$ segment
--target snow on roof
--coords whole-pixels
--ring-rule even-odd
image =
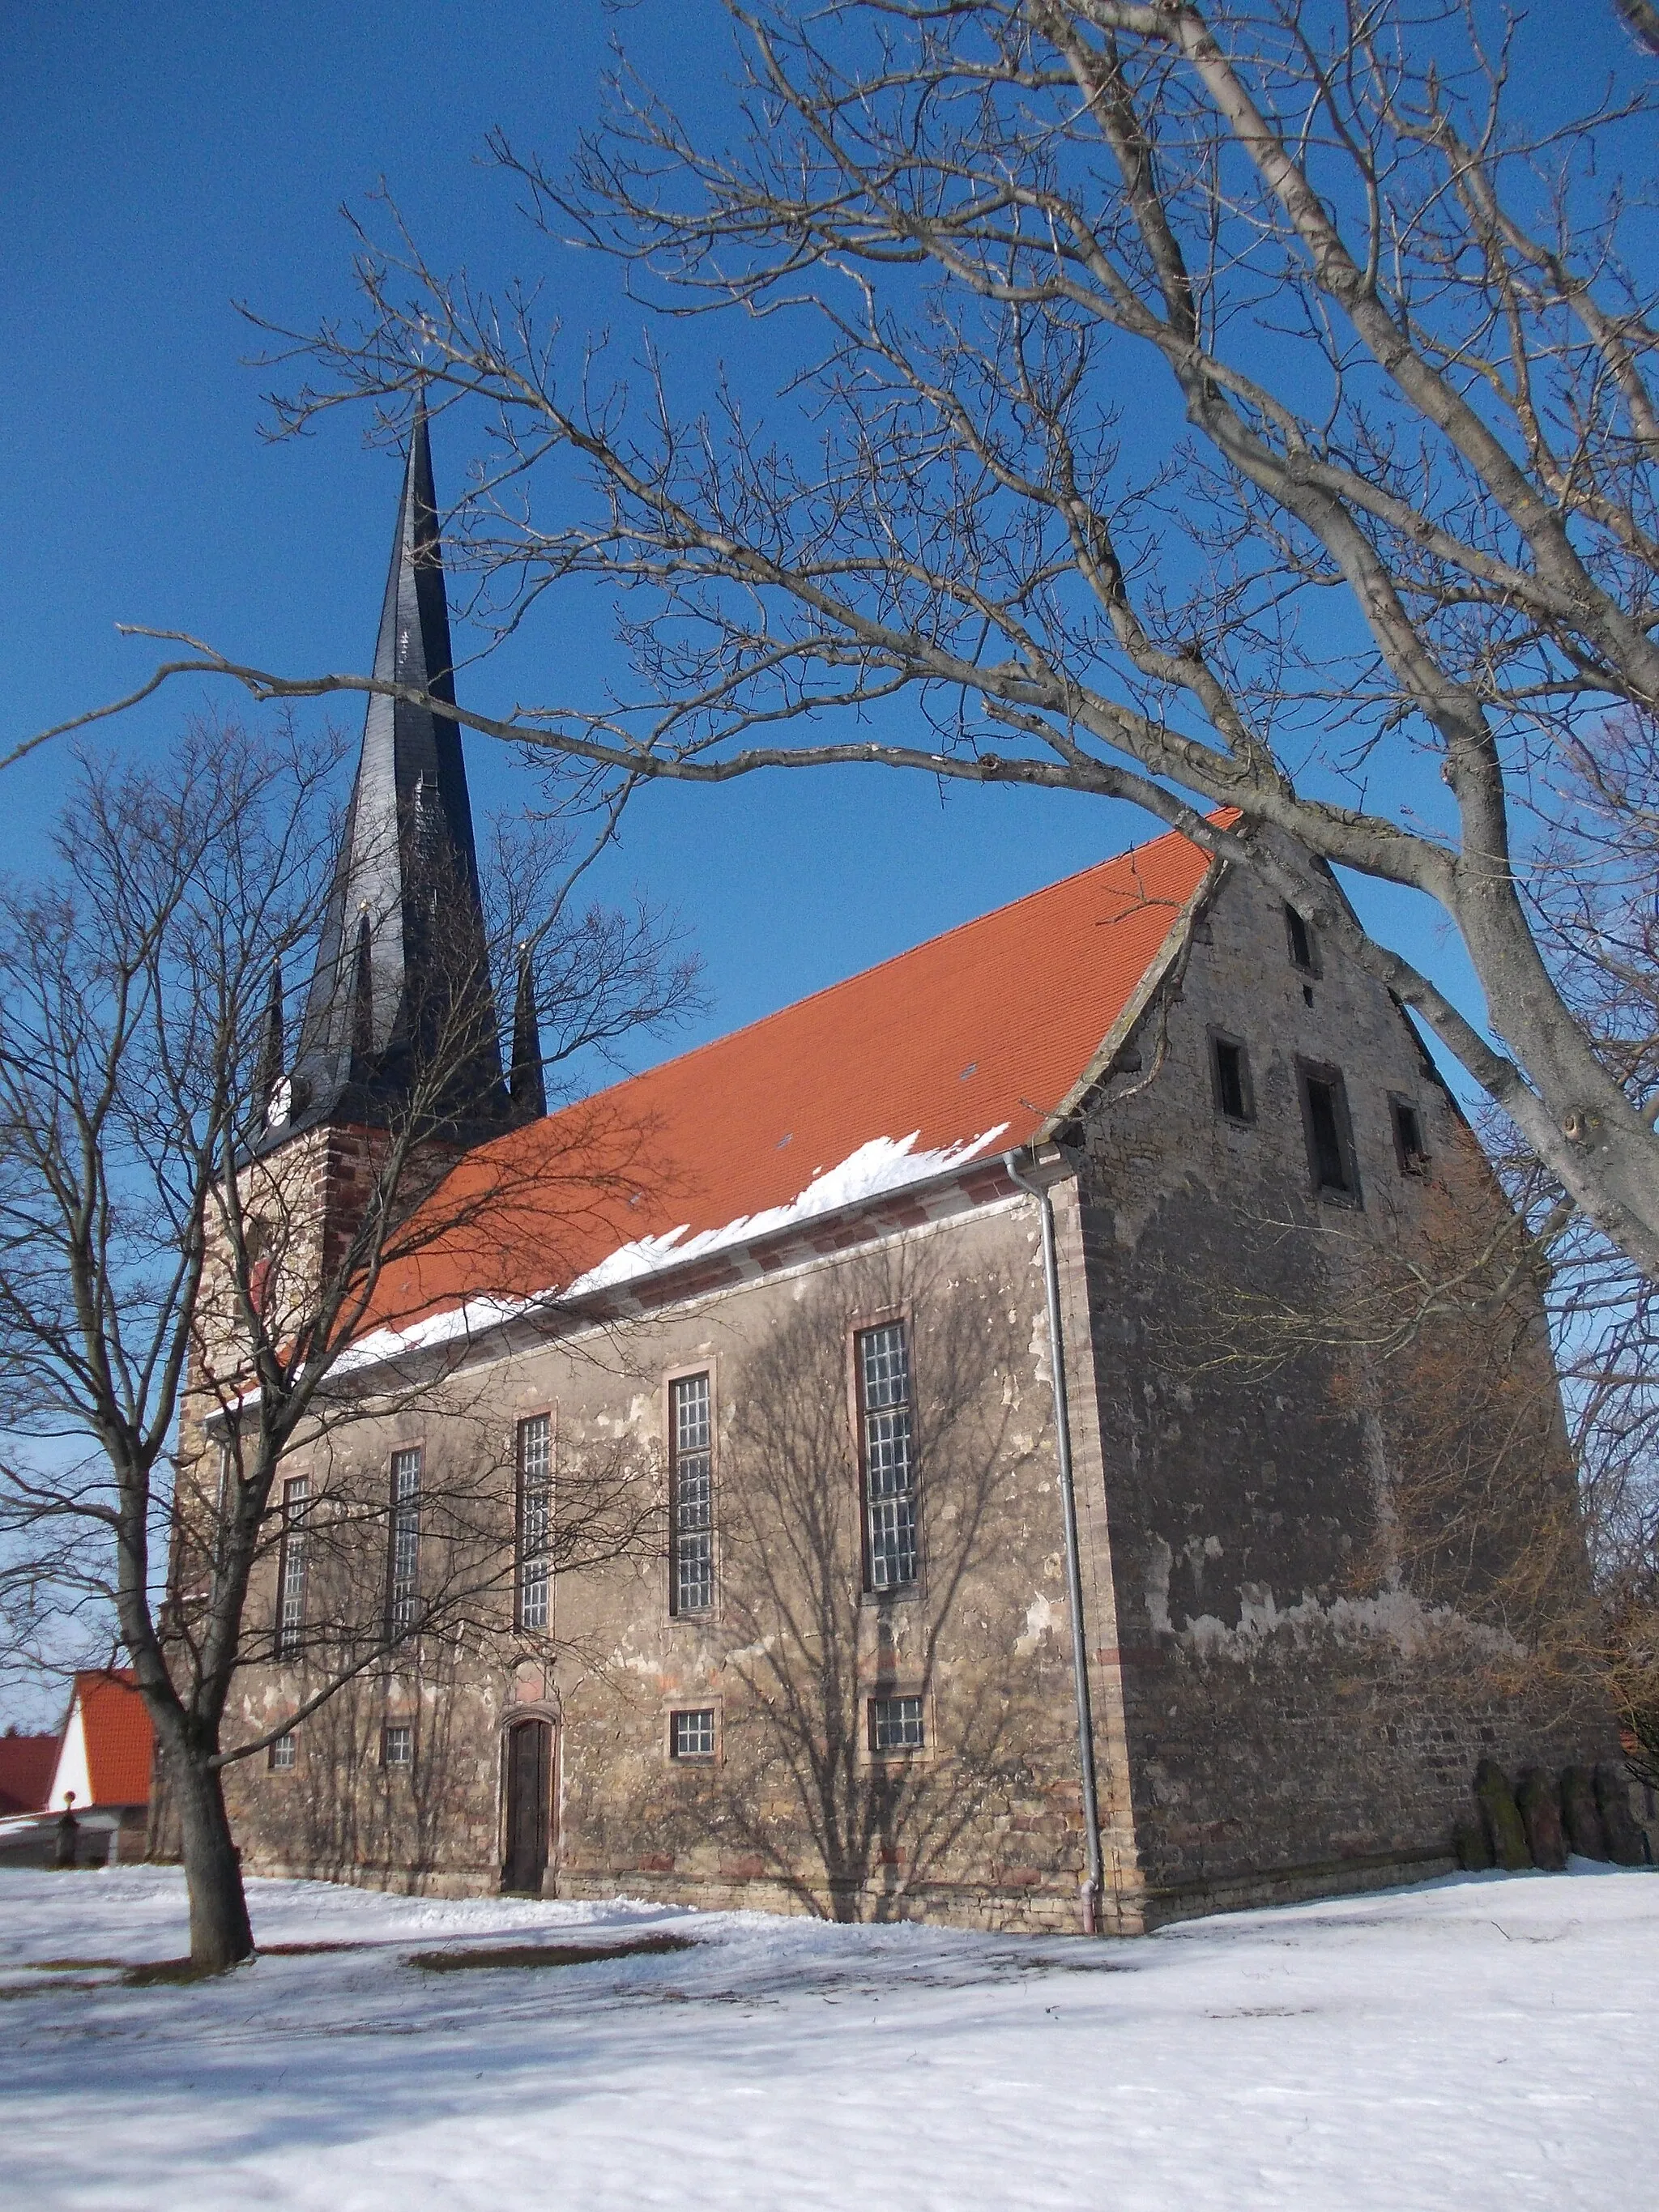
[[[386,1271],[359,1360],[489,1326],[538,1300],[619,1285],[942,1175],[1042,1137],[1096,1073],[1102,1044],[1138,1004],[1174,949],[1210,863],[1188,839],[1171,834],[1032,894],[467,1155],[429,1200],[432,1244]]]

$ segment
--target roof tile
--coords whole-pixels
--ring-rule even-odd
[[[61,1738],[56,1735],[9,1734],[0,1737],[0,1817],[44,1810],[54,1773]]]
[[[130,1668],[79,1672],[74,1677],[74,1695],[81,1705],[94,1806],[143,1805],[149,1803],[154,1746],[152,1726],[145,1703]]]
[[[1075,1091],[1185,914],[1209,866],[1200,849],[1173,833],[1032,894],[467,1155],[432,1201],[439,1233],[418,1258],[387,1269],[375,1318],[396,1328],[483,1296],[530,1297],[701,1255],[696,1239],[726,1246],[849,1200],[1030,1141]]]

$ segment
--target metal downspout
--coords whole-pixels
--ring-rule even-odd
[[[1052,1206],[1048,1188],[1020,1174],[1013,1151],[1004,1155],[1004,1167],[1014,1183],[1037,1200],[1041,1224],[1060,1487],[1061,1494],[1068,1602],[1071,1621],[1076,1703],[1076,1723],[1087,1862],[1082,1899],[1083,1929],[1087,1936],[1096,1934],[1103,1876],[1096,1783],[1093,1734],[1060,1308],[1056,1243]]]

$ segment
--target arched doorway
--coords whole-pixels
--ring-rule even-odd
[[[532,1718],[511,1725],[506,1738],[505,1842],[502,1887],[505,1892],[540,1895],[550,1854],[554,1765],[553,1727],[546,1719]]]

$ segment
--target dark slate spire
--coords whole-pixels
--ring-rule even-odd
[[[508,1089],[513,1120],[524,1123],[546,1116],[547,1108],[538,1012],[535,1000],[532,947],[527,944],[520,945]]]
[[[374,1055],[374,1004],[371,920],[366,901],[358,911],[350,993],[351,1033],[350,1075],[360,1085],[373,1079]]]
[[[440,1060],[447,1073],[435,1115],[463,1138],[486,1135],[507,1120],[469,798],[459,726],[427,708],[375,693],[368,705],[361,754],[293,1070],[290,1127],[331,1119],[386,1124],[406,1110],[419,1068]],[[418,410],[413,425],[374,665],[374,677],[453,702],[452,649],[425,409]]]
[[[279,961],[272,965],[263,1039],[255,1079],[255,1091],[262,1117],[268,1119],[278,1100],[278,1088],[285,1073],[282,971]]]

